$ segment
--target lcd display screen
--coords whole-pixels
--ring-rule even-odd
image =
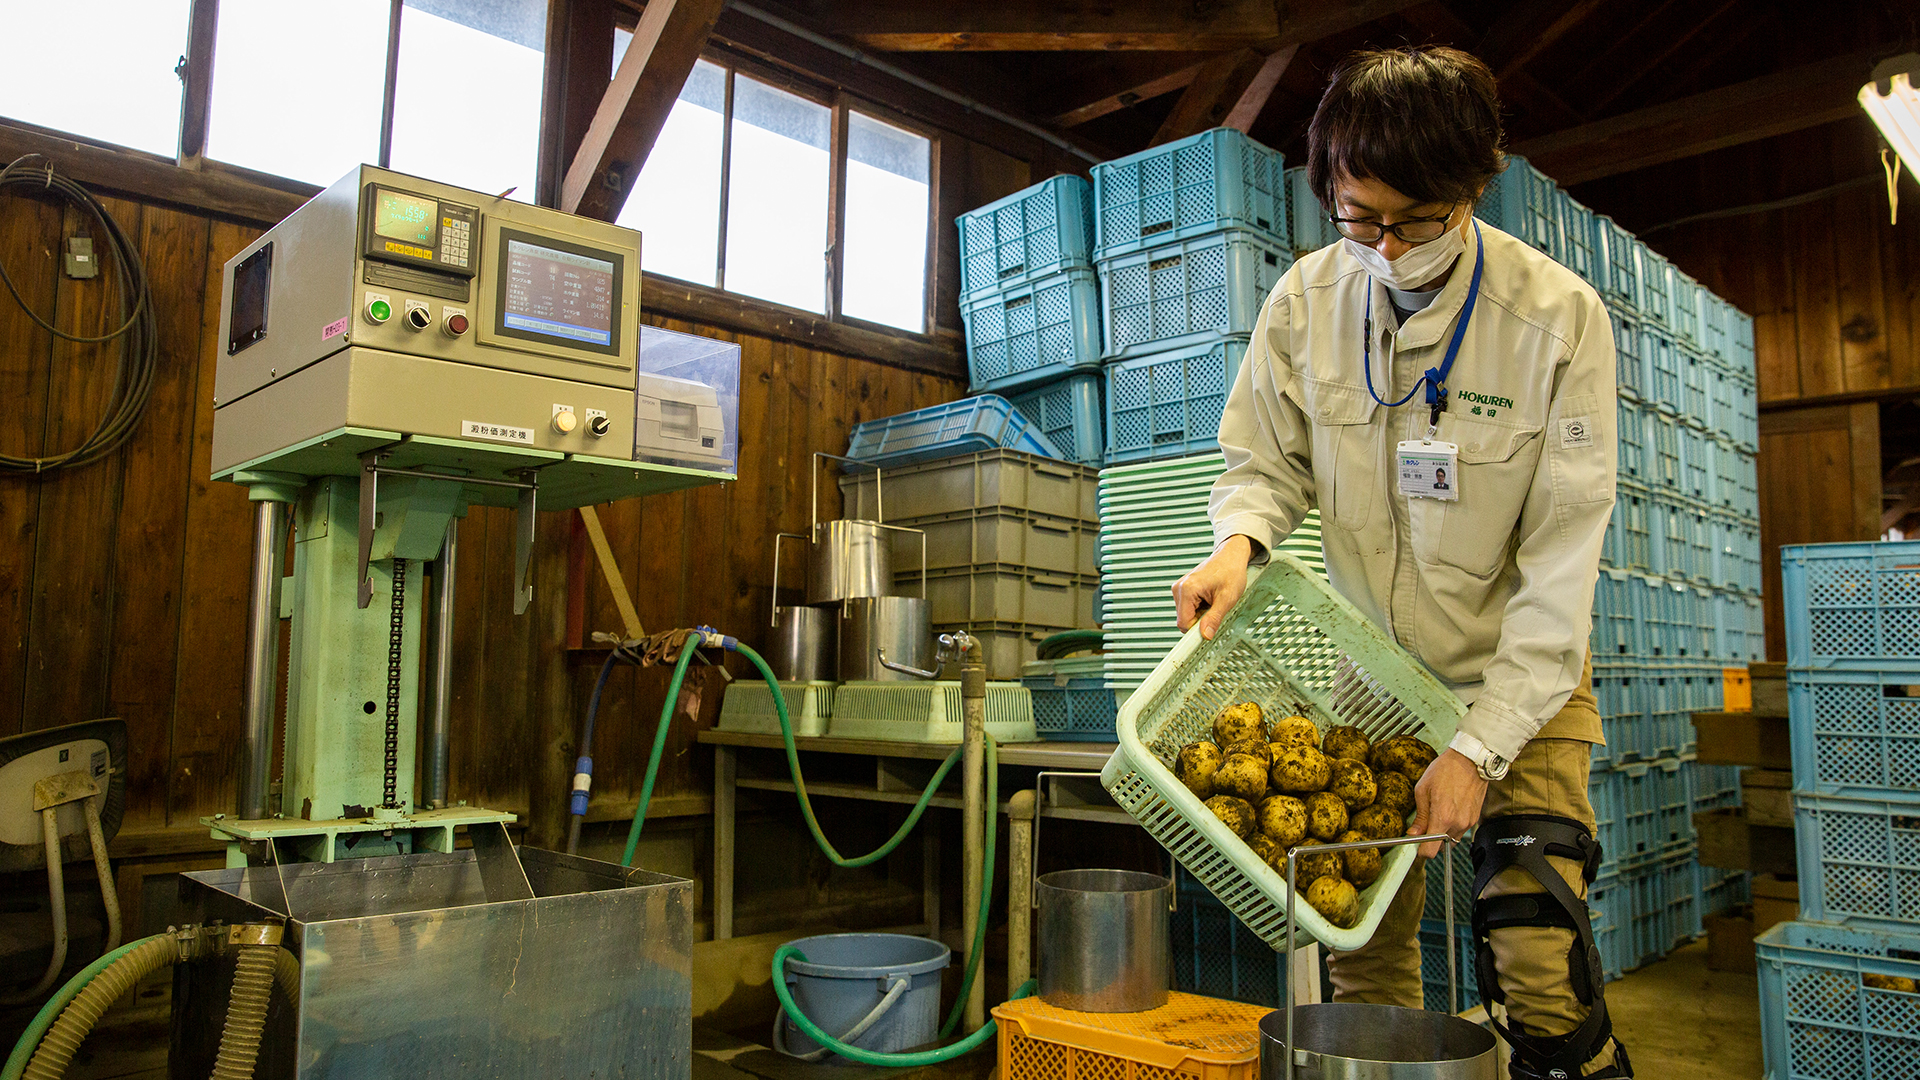
[[[503,331],[607,351],[617,349],[615,312],[619,299],[619,264],[614,259],[550,246],[506,234],[502,256],[503,278],[500,289],[500,326]]]
[[[435,200],[384,188],[377,188],[375,195],[374,231],[377,236],[429,249],[425,254],[430,259],[434,242],[438,206]]]

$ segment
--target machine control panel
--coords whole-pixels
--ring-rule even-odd
[[[366,258],[404,265],[423,266],[468,278],[475,276],[474,230],[479,209],[381,183],[366,185],[367,210],[362,216],[366,224],[362,251]]]

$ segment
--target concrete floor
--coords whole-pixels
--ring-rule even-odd
[[[1756,975],[1708,971],[1706,964],[1707,942],[1703,939],[1678,950],[1665,959],[1630,973],[1605,989],[1616,1032],[1628,1046],[1637,1076],[1649,1080],[1684,1077],[1690,1080],[1758,1080],[1763,1077]]]

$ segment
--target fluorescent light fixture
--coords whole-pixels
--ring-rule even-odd
[[[1920,53],[1908,53],[1883,62],[1874,69],[1871,81],[1859,90],[1858,100],[1877,126],[1888,144],[1895,150],[1910,173],[1920,178],[1920,90],[1914,83],[1920,76]]]

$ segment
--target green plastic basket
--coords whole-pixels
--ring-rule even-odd
[[[1465,709],[1457,697],[1298,558],[1276,551],[1272,562],[1254,578],[1212,642],[1190,630],[1124,705],[1117,726],[1119,747],[1103,769],[1102,782],[1113,798],[1245,924],[1275,949],[1285,948],[1287,884],[1174,777],[1171,766],[1182,746],[1206,736],[1217,713],[1227,705],[1252,700],[1272,719],[1296,714],[1311,718],[1323,733],[1330,726],[1353,725],[1375,741],[1410,732],[1438,750],[1448,743]],[[1413,845],[1389,848],[1380,878],[1360,893],[1360,921],[1350,929],[1337,928],[1305,903],[1299,903],[1297,933],[1341,951],[1367,943],[1411,866]]]

